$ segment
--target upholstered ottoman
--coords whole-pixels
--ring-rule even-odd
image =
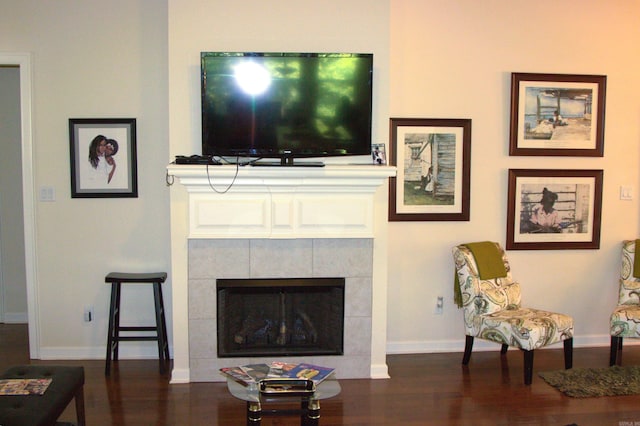
[[[83,387],[84,383],[84,367],[66,366],[27,365],[13,367],[1,374],[0,379],[17,379],[50,378],[53,379],[43,395],[0,395],[0,426],[44,426],[55,425],[58,418],[63,412],[74,397],[75,402],[78,426],[85,426],[84,399]]]

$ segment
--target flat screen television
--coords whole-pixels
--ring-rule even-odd
[[[240,52],[201,52],[202,156],[280,158],[283,164],[291,164],[293,158],[356,155],[371,155],[372,87],[373,55],[368,53],[272,53]]]

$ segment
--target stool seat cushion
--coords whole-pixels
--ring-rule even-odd
[[[167,279],[167,272],[136,273],[118,272],[111,272],[105,276],[105,282],[109,283],[118,282],[144,283],[163,282]]]
[[[51,378],[52,381],[43,395],[0,395],[0,426],[35,426],[54,425],[59,416],[63,413],[67,406],[82,388],[84,384],[84,367],[67,366],[25,365],[13,367],[1,374],[0,379],[16,379]]]

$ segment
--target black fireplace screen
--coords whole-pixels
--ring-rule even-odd
[[[295,279],[217,279],[217,331],[218,357],[261,356],[330,355],[343,355],[344,307],[344,278],[297,278]]]

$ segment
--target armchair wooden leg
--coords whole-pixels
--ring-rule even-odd
[[[506,344],[502,344],[501,349],[501,354],[506,354],[508,350],[509,346]]]
[[[571,369],[572,367],[573,355],[573,338],[568,339],[564,340],[563,345],[564,343],[564,353],[565,369]]]
[[[623,343],[623,338],[618,336],[611,336],[610,359],[609,366],[617,365],[621,365],[621,360],[622,352],[621,354]]]
[[[465,343],[465,347],[462,364],[464,365],[468,365],[471,355],[474,339],[474,337],[472,336],[467,335],[466,338]]]
[[[532,382],[533,368],[534,350],[523,350],[524,354],[524,384],[529,386]]]

